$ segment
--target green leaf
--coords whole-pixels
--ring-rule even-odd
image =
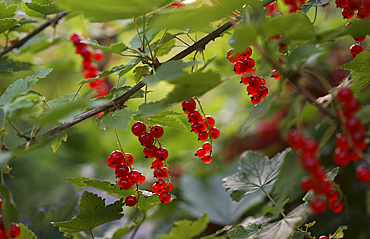
[[[326,4],[330,2],[330,0],[309,0],[309,1],[300,8],[302,8],[302,12],[307,13],[313,5],[314,6],[321,6]]]
[[[78,232],[88,230],[90,231],[94,228],[106,223],[123,218],[122,210],[123,202],[123,197],[119,200],[112,204],[105,206],[105,199],[103,199],[97,195],[85,190],[80,199],[79,204],[78,214],[69,221],[56,222],[52,222],[52,224],[58,227],[60,231],[65,232],[64,235],[65,236]]]
[[[232,239],[239,239],[252,238],[257,234],[259,230],[259,226],[257,224],[253,223],[244,228],[242,225],[238,225],[234,228],[228,232],[228,236]]]
[[[52,70],[53,69],[46,69],[48,70],[38,71],[34,74],[31,76],[26,77],[23,81],[23,79],[19,79],[10,85],[2,95],[1,94],[0,101],[0,105],[11,102],[16,94],[24,94],[31,90],[34,85],[38,80],[46,77]]]
[[[165,127],[169,127],[173,128],[177,130],[186,132],[190,130],[188,128],[179,118],[173,117],[179,115],[183,115],[180,113],[176,112],[172,110],[163,110],[157,114],[148,117],[152,125],[158,124],[163,126]],[[140,116],[134,116],[134,120],[137,121],[143,121],[146,119]]]
[[[173,39],[169,41],[161,45],[161,46],[156,52],[156,56],[158,57],[166,55],[175,47],[176,40],[174,39]]]
[[[7,6],[6,1],[5,3],[4,1],[0,3],[0,19],[9,18],[13,18],[15,16],[17,9],[18,6],[15,4]]]
[[[8,119],[12,119],[13,120],[19,118],[37,115],[41,114],[43,110],[43,103],[44,97],[39,95],[40,94],[28,93],[30,94],[22,95],[17,97],[10,103],[6,103],[3,108],[5,114]]]
[[[150,12],[154,11],[162,7],[167,5],[171,1],[167,0],[150,1],[144,0],[108,0],[104,1],[98,0],[83,1],[65,0],[60,0],[57,2],[69,10],[82,13],[84,17],[94,22],[102,22],[120,19],[124,19],[138,17]]]
[[[151,192],[145,191],[140,191],[140,194],[138,204],[139,209],[144,212],[148,212],[149,210],[153,208],[157,205],[161,203],[161,202],[159,199],[159,195],[157,195]]]
[[[67,141],[67,137],[68,137],[66,133],[63,130],[60,135],[52,140],[52,146],[51,144],[52,148],[54,154],[55,153],[61,144],[62,140],[65,142]]]
[[[370,34],[370,29],[368,26],[368,22],[366,21],[354,21],[352,25],[348,26],[343,26],[333,29],[326,31],[316,35],[317,42],[326,42],[331,41],[336,38],[348,35],[357,36],[364,36]]]
[[[0,192],[3,194],[1,210],[2,219],[4,224],[4,228],[9,228],[11,223],[14,222],[18,222],[19,220],[19,216],[18,212],[13,203],[11,198],[12,198],[9,191],[6,186],[2,185],[0,185]]]
[[[175,227],[173,227],[170,234],[168,235],[156,235],[159,237],[165,239],[190,239],[198,235],[204,231],[207,227],[209,221],[208,219],[208,215],[204,214],[202,217],[195,221],[186,220],[178,221],[174,223]]]
[[[116,231],[111,239],[119,239],[121,238],[133,229],[133,227],[123,227],[125,228],[121,228]]]
[[[102,50],[106,52],[110,52],[114,53],[119,54],[128,49],[130,48],[122,42],[118,42],[113,44],[109,46],[103,46],[99,45],[99,43],[95,40],[84,40],[80,42],[82,42],[89,45]]]
[[[57,44],[61,42],[63,40],[60,38],[56,38],[58,37],[52,38],[44,35],[40,35],[35,37],[30,41],[26,42],[26,44],[24,44],[20,50],[21,54],[28,53],[35,54],[49,48],[49,47]]]
[[[52,208],[46,212],[43,210],[36,212],[31,221],[29,228],[37,235],[41,238],[45,238],[62,239],[64,238],[63,233],[58,230],[58,228],[52,225],[50,222],[63,220],[67,220],[74,216],[74,214],[78,200],[78,197],[74,197],[66,203],[61,206],[54,208]]]
[[[239,169],[241,172],[234,174],[223,179],[223,187],[225,187],[227,191],[233,191],[230,196],[234,201],[239,201],[245,196],[269,185],[274,184],[277,178],[282,164],[286,155],[291,149],[289,148],[280,153],[276,154],[274,158],[270,159],[266,156],[264,157],[256,152],[250,151],[246,151],[241,155]]]
[[[35,234],[35,233],[30,230],[25,226],[21,223],[19,223],[20,231],[20,235],[16,238],[19,239],[38,239],[38,238]],[[55,239],[57,239],[56,237]]]
[[[128,124],[131,120],[133,115],[137,113],[136,112],[131,110],[120,110],[113,113],[115,114],[112,115],[105,115],[103,116],[99,125],[99,128],[102,129],[109,127],[116,129],[123,129],[123,130],[127,129]]]
[[[149,68],[146,64],[145,66],[138,66],[133,70],[135,83],[138,83],[141,79],[143,76],[143,74],[145,74],[149,72]]]
[[[38,12],[44,15],[46,15],[58,13],[62,11],[55,5],[55,2],[50,3],[46,4],[39,4],[33,1],[34,2],[28,3],[30,2],[25,2],[25,4],[28,8],[33,10],[34,11]]]
[[[329,239],[336,238],[344,238],[344,232],[342,231],[347,230],[347,226],[340,226],[333,235],[329,235]]]
[[[286,63],[287,67],[290,67],[300,65],[302,61],[306,60],[314,54],[316,54],[322,52],[323,50],[316,45],[314,44],[303,43],[305,44],[300,44],[293,48],[289,54],[286,59]]]
[[[170,62],[166,62],[159,66],[155,73],[146,76],[143,81],[150,86],[157,84],[160,80],[164,80],[170,82],[172,82],[172,80],[176,79],[180,76],[185,74],[184,69],[195,65],[200,63],[202,62],[194,61],[189,62],[175,61],[168,61]]]
[[[219,74],[211,71],[205,72],[197,72],[190,74],[186,74],[181,76],[170,82],[170,83],[175,85],[174,89],[170,92],[168,94],[164,100],[163,104],[167,104],[174,103],[189,99],[193,96],[200,96],[206,92],[217,86],[221,83],[221,78]]]
[[[24,71],[28,70],[31,71],[33,70],[29,67],[33,64],[15,61],[11,59],[5,58],[1,58],[0,61],[0,72],[9,72],[20,71]]]
[[[0,34],[12,28],[13,27],[17,26],[18,24],[17,20],[12,18],[6,18],[4,19],[0,19]]]
[[[249,44],[250,44],[256,40],[258,34],[257,29],[257,27],[251,24],[245,25],[247,24],[241,24],[234,32],[232,36],[230,38],[228,42],[233,48],[234,48],[235,52],[241,52],[245,50]]]
[[[154,102],[144,103],[138,106],[138,115],[142,117],[143,118],[154,115],[156,115],[160,112],[168,108],[168,106],[163,106],[163,105],[162,101],[158,101]]]
[[[45,14],[43,14],[34,10],[31,9],[27,7],[26,2],[22,1],[22,8],[25,13],[28,17],[36,17],[45,18]]]

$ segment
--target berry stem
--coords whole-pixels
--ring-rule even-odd
[[[132,19],[134,20],[134,24],[137,32],[137,34],[140,40],[141,44],[141,48],[144,54],[145,52],[145,48],[143,39],[141,38],[139,30],[136,22],[136,18]],[[145,24],[144,22],[143,24]]]
[[[124,156],[128,166],[129,166],[131,172],[133,169],[130,164],[127,157],[126,153],[124,151],[118,135],[117,129],[115,129],[115,136],[116,134],[117,141],[119,145],[120,149]]]
[[[143,218],[137,225],[133,233],[130,238],[130,239],[134,239],[137,232],[142,223],[146,220],[146,213],[147,212],[143,211]]]
[[[94,239],[94,236],[91,228],[89,231],[91,235],[92,239]]]
[[[81,84],[76,92],[73,97],[71,101],[71,102],[74,101],[74,100],[81,89],[84,84]]]
[[[274,205],[277,209],[278,207],[278,206],[271,196],[269,194],[265,189],[264,186],[260,188],[265,194]],[[278,209],[280,210],[280,214],[284,217],[282,218],[286,218],[286,216],[282,210],[283,209]]]

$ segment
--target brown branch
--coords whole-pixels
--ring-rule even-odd
[[[1,57],[6,54],[12,50],[16,48],[18,48],[24,44],[30,39],[41,32],[43,30],[48,27],[48,26],[57,24],[59,20],[68,14],[67,10],[63,12],[59,13],[55,18],[50,21],[48,21],[44,23],[38,27],[33,31],[20,40],[16,42],[8,47],[7,47],[2,51],[0,53],[0,57]]]

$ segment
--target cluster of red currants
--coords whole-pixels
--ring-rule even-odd
[[[350,19],[355,15],[357,10],[357,16],[360,20],[364,20],[369,18],[370,14],[370,7],[369,3],[366,2],[368,1],[358,0],[335,0],[337,7],[342,8],[342,15],[344,19]]]
[[[288,52],[288,48],[287,44],[281,41],[279,41],[278,46],[279,44],[279,51],[280,55],[278,57],[277,62],[278,64],[283,66],[285,64],[286,60],[286,56]],[[274,67],[273,66],[271,78],[272,77],[277,80],[281,79],[281,75],[277,68]],[[268,37],[268,40],[279,40],[281,39],[282,35],[281,34],[278,34]]]
[[[234,64],[234,72],[239,75],[241,75],[241,83],[247,84],[247,91],[251,96],[251,101],[253,104],[257,104],[263,101],[265,97],[268,93],[268,89],[266,86],[265,80],[261,77],[255,75],[254,66],[255,68],[255,60],[250,57],[252,53],[252,49],[248,46],[243,52],[235,54],[234,49],[228,50],[227,55],[228,60]]]
[[[120,151],[117,150],[112,152],[108,158],[108,166],[115,169],[115,176],[119,179],[118,184],[121,189],[126,190],[132,188],[136,184],[145,182],[145,176],[136,170],[134,170],[131,166],[134,160],[133,156],[129,153],[124,154]],[[130,195],[125,198],[125,204],[132,207],[137,203],[137,199],[135,195]]]
[[[329,202],[329,207],[333,212],[337,213],[341,212],[343,208],[343,204],[338,200],[338,192],[334,189],[332,184],[326,177],[326,172],[324,168],[321,164],[317,156],[319,150],[319,146],[316,140],[310,138],[306,139],[303,135],[296,130],[295,129],[291,129],[288,134],[288,141],[292,148],[296,150],[300,160],[304,168],[312,176],[308,177],[304,177],[301,182],[301,187],[303,191],[313,190],[316,195],[324,195]],[[314,214],[322,213],[326,211],[327,207],[324,197],[316,197],[311,200],[310,205],[311,209]]]
[[[8,235],[10,236],[7,236],[7,232],[4,225],[1,214],[0,217],[0,239],[17,238],[20,234],[20,228],[18,224],[16,223],[11,223],[10,228],[9,226]],[[0,209],[1,211],[2,202],[1,197],[0,200]]]
[[[80,41],[84,40],[84,38],[75,32],[70,38],[74,44],[76,48],[76,53],[83,57],[82,65],[83,63],[83,72],[86,79],[94,78],[97,77],[100,72],[97,70],[97,66],[91,61],[94,59],[98,61],[102,60],[103,56],[102,51],[98,49],[94,51],[86,44]],[[96,97],[100,97],[109,94],[109,88],[106,82],[106,76],[95,81],[87,83],[90,87],[96,90]]]
[[[159,195],[159,200],[164,203],[169,203],[171,199],[170,191],[171,193],[173,186],[171,180],[167,162],[168,152],[166,148],[162,147],[159,138],[163,136],[164,132],[163,127],[159,125],[155,125],[151,127],[149,131],[146,131],[146,125],[140,121],[136,121],[132,126],[131,130],[134,135],[138,137],[139,142],[143,145],[144,149],[143,150],[145,157],[150,158],[155,158],[152,162],[152,167],[154,170],[154,176],[159,180],[152,185],[152,192]],[[158,143],[158,147],[154,144]],[[169,179],[166,181],[163,179]]]
[[[284,0],[284,2],[288,7],[289,12],[291,13],[295,13],[300,10],[302,10],[301,7],[302,5],[306,3],[307,0]],[[267,10],[266,15],[274,17],[275,16],[275,12],[279,12],[278,8],[276,4],[276,1],[273,2],[265,6],[265,10]]]
[[[203,115],[196,109],[196,102],[193,98],[189,100],[184,100],[182,103],[183,111],[188,115],[188,119],[191,124],[191,128],[193,132],[198,134],[198,140],[205,141],[219,138],[220,132],[217,127],[214,127],[215,121],[213,117],[204,114],[203,110],[200,108]],[[204,142],[203,147],[198,149],[196,155],[206,164],[210,164],[212,161],[212,147],[210,142]]]

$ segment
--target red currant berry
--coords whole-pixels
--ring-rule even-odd
[[[340,8],[344,8],[348,6],[348,2],[350,1],[346,0],[335,0],[336,5]]]
[[[142,173],[140,179],[138,183],[144,183],[146,178]]]
[[[306,171],[307,170],[309,172],[313,172],[317,170],[318,169],[319,169],[320,165],[319,161],[316,158],[310,157],[303,159],[303,165]]]
[[[188,113],[194,111],[196,108],[196,103],[194,99],[189,99],[191,100],[186,100],[182,102],[183,111],[186,113]]]
[[[367,166],[363,165],[361,165],[356,168],[356,175],[359,181],[362,182],[368,182],[370,179],[370,170]]]
[[[245,66],[244,62],[240,61],[238,61],[234,63],[234,72],[237,74],[241,75],[246,72],[247,68],[248,69],[246,65]]]
[[[122,164],[120,163],[124,162],[125,158],[122,152],[121,152],[117,150],[118,151],[113,151],[108,158],[108,166],[114,169],[115,169],[117,165]]]
[[[167,185],[167,182],[165,180],[161,179],[160,178],[157,182],[158,186],[162,189]]]
[[[197,122],[195,122],[191,124],[192,131],[196,133],[199,133],[205,130],[205,127],[201,124],[203,123]]]
[[[353,98],[348,103],[344,104],[343,103],[342,109],[345,116],[349,118],[353,116],[352,115],[359,111],[360,107],[360,104],[357,99]]]
[[[144,147],[143,152],[145,156],[151,158],[155,158],[158,148],[154,145],[148,145]]]
[[[272,77],[277,80],[281,78],[281,74],[279,73],[277,69],[273,69],[272,73]]]
[[[79,34],[75,33],[71,35],[70,40],[75,43],[76,43],[80,42],[81,38]]]
[[[358,130],[360,128],[361,122],[358,118],[354,117],[347,119],[346,124],[345,122],[346,129],[350,132],[354,132]]]
[[[159,183],[155,183],[152,185],[152,189],[153,193],[157,194],[161,194],[163,190],[163,188],[162,188],[157,184]]]
[[[91,51],[89,46],[85,46],[80,49],[81,55],[82,55],[84,59],[91,59],[92,55]]]
[[[352,90],[350,88],[346,87],[342,87],[338,92],[337,94],[338,100],[342,102],[347,103],[352,100],[353,96]]]
[[[352,161],[355,162],[359,160],[360,158],[361,160],[361,155],[357,154],[354,150],[351,150],[347,153],[349,154]]]
[[[11,225],[9,229],[9,237],[11,238],[15,238],[19,236],[20,234],[20,228],[18,224],[16,223],[11,223]]]
[[[135,184],[139,182],[141,178],[141,176],[140,172],[136,171],[137,170],[132,170],[132,171],[128,173],[127,179],[133,184]]]
[[[365,137],[364,132],[359,131],[355,131],[357,132],[353,132],[351,135],[351,139],[352,137],[353,143],[357,146],[361,146],[364,141]]]
[[[338,201],[333,201],[335,202],[330,202],[329,207],[334,213],[338,213],[342,211],[343,207],[343,204],[342,203]]]
[[[161,194],[160,192],[159,199],[160,201],[166,204],[170,202],[171,198],[171,195],[167,192],[162,192]]]
[[[264,98],[262,96],[262,98],[257,95],[253,95],[251,98],[251,102],[256,105],[257,104],[263,101]]]
[[[124,163],[126,164],[129,163],[127,164],[132,165],[134,160],[133,156],[129,153],[125,153],[126,158],[125,159]]]
[[[163,164],[161,160],[157,159],[156,159],[152,161],[152,167],[153,169],[162,168],[163,166]]]
[[[321,180],[316,183],[315,184],[314,190],[316,194],[320,195],[329,192],[330,189],[332,189],[332,185],[329,181],[325,180]]]
[[[163,190],[163,192],[167,192],[167,193],[171,192],[173,188],[173,184],[170,182],[169,181],[168,185],[165,186]]]
[[[203,162],[203,163],[208,164],[210,164],[212,161],[212,156],[210,155],[205,155],[203,159],[202,158]]]
[[[306,192],[307,191],[312,190],[314,187],[314,185],[311,179],[307,177],[303,177],[305,178],[302,178],[301,183],[301,189]]]
[[[118,183],[119,187],[124,190],[127,190],[131,188],[131,186],[132,188],[134,184],[129,181],[128,178],[121,178]]]
[[[241,78],[240,84],[241,83],[242,83],[246,85],[249,85],[250,81],[250,79],[254,76],[249,76],[245,74],[243,74]]]
[[[347,135],[344,133],[338,133],[336,136],[336,147],[343,151],[348,149],[349,148],[349,144]]]
[[[152,145],[154,143],[154,139],[152,135],[147,131],[145,131],[141,133],[138,137],[140,143],[142,143],[142,145]]]
[[[321,198],[315,198],[310,202],[310,206],[313,213],[316,214],[322,213],[326,211],[327,207],[325,201]]]
[[[163,178],[167,178],[168,177],[167,173],[166,168],[158,168],[154,170],[154,176],[159,179]]]
[[[234,51],[233,49],[229,49],[227,53],[227,57],[230,62],[234,63],[238,61],[239,59],[237,55],[235,56],[233,56]]]
[[[164,132],[163,127],[159,125],[154,125],[151,129],[151,135],[155,138],[159,138],[163,136]]]
[[[210,153],[212,149],[212,147],[210,143],[209,142],[205,142],[202,147],[206,153]]]
[[[240,52],[239,59],[242,61],[244,61],[251,56],[252,52],[252,49],[249,47],[247,47],[241,54]]]
[[[202,123],[205,128],[211,128],[215,125],[215,121],[214,118],[208,115],[207,115],[203,121]]]
[[[130,195],[126,197],[125,200],[125,204],[130,207],[134,207],[132,206],[136,205],[137,201],[137,199],[134,195]]]
[[[116,167],[115,172],[116,177],[122,179],[120,178],[124,178],[128,176],[129,171],[129,167],[125,164],[121,164]]]
[[[162,161],[167,159],[168,157],[168,152],[166,148],[162,147],[161,147],[157,149],[155,157],[159,160],[161,160]]]
[[[353,37],[354,40],[358,42],[361,42],[365,40],[366,36],[367,35],[363,36],[359,36]]]
[[[330,239],[326,236],[320,236],[320,238],[318,239]]]
[[[352,45],[351,45],[350,49],[350,53],[354,56],[355,56],[363,52],[363,47],[359,44],[354,44]]]
[[[336,148],[334,152],[334,161],[338,166],[343,167],[347,166],[351,160],[347,152],[338,148]]]
[[[94,58],[97,62],[98,61],[102,60],[103,56],[103,52],[99,49],[98,49],[96,50],[95,50],[94,54]]]
[[[198,140],[205,141],[207,141],[209,137],[208,133],[204,131],[202,133],[201,131],[198,135]]]
[[[338,193],[335,189],[331,188],[330,190],[325,193],[325,195],[328,201],[332,202],[337,200],[338,198]]]
[[[265,85],[261,85],[257,88],[256,92],[259,97],[262,97],[267,95],[268,93],[268,89]]]
[[[189,122],[200,122],[204,119],[203,118],[200,113],[196,110],[193,110],[195,111],[189,113],[188,116]]]
[[[254,67],[255,65],[255,60],[252,58],[248,58],[244,60],[244,63],[248,70],[249,69],[250,69]]]
[[[219,137],[220,133],[219,129],[216,127],[214,127],[210,129],[210,135],[212,139],[217,139]]]
[[[204,158],[204,157],[206,153],[204,149],[203,148],[199,148],[196,153],[195,155],[199,157],[200,158]]]
[[[369,17],[370,13],[370,9],[366,8],[360,8],[357,13],[357,17],[362,20],[367,19]]]
[[[344,19],[351,19],[354,15],[355,14],[354,10],[353,10],[349,7],[348,6],[346,7],[342,10],[342,15]]]
[[[132,133],[136,136],[139,136],[142,132],[146,131],[146,127],[144,123],[140,121],[138,121],[134,123],[131,128]]]
[[[293,149],[303,149],[305,145],[305,141],[303,135],[296,130],[294,129],[290,129],[288,133],[288,142]]]
[[[319,169],[313,172],[312,173],[312,177],[318,180],[324,180],[326,177],[326,172],[323,168],[319,168]]]
[[[349,0],[348,3],[348,7],[353,10],[355,11],[360,9],[362,6],[362,0]]]
[[[312,155],[314,155],[318,150],[319,146],[316,140],[312,139],[308,139],[305,141],[305,145],[303,150],[307,153],[308,153]]]

